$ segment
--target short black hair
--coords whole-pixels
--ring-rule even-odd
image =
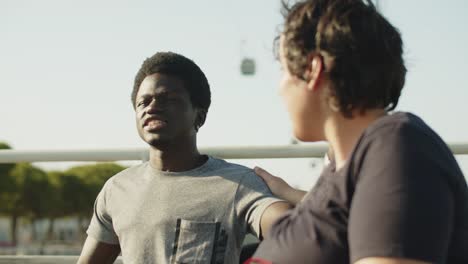
[[[184,86],[189,93],[192,105],[207,112],[211,102],[211,95],[209,83],[205,75],[198,65],[191,60],[182,55],[172,52],[158,52],[145,60],[135,77],[133,90],[131,96],[133,106],[136,107],[136,97],[141,84],[147,76],[157,73],[170,75],[178,78],[184,82]]]
[[[284,28],[280,34],[284,37],[285,55],[288,68],[292,74],[302,79],[308,66],[308,58],[310,54],[325,53],[332,61],[331,65],[325,65],[325,71],[332,82],[331,90],[332,94],[337,100],[340,110],[345,117],[352,117],[353,110],[364,112],[369,109],[378,108],[383,108],[388,111],[395,109],[405,82],[406,69],[403,57],[403,44],[399,31],[392,25],[378,12],[370,0],[303,0],[290,7],[283,1],[285,21]]]

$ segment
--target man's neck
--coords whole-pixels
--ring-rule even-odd
[[[362,114],[358,112],[354,113],[351,119],[346,118],[340,114],[335,115],[326,122],[325,127],[325,135],[333,150],[337,170],[344,166],[349,158],[354,147],[364,131],[375,121],[387,113],[382,109],[378,109],[376,110],[369,110]]]
[[[195,143],[191,144],[172,144],[166,147],[157,147],[151,146],[149,156],[149,161],[152,167],[158,170],[175,172],[186,171],[193,169],[202,165],[207,159],[203,156],[199,152]]]

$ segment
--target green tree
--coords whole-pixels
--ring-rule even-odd
[[[69,187],[74,185],[69,183],[73,176],[68,176],[64,173],[60,171],[48,171],[47,174],[48,186],[46,187],[48,190],[47,194],[45,194],[43,198],[47,201],[44,208],[45,212],[43,216],[49,220],[46,234],[41,241],[41,247],[40,252],[43,252],[44,247],[47,240],[53,239],[53,232],[56,219],[67,216],[67,215],[71,215],[75,212],[70,204],[73,204],[74,199],[74,195],[68,196],[65,194],[71,193]],[[80,179],[75,180],[80,187],[79,180]]]
[[[70,211],[67,210],[64,192],[65,173],[58,171],[51,171],[46,173],[49,181],[50,195],[46,198],[48,198],[48,202],[46,210],[46,216],[49,220],[49,225],[48,229],[47,234],[48,239],[52,239],[52,235],[55,221],[55,219],[66,216]]]
[[[44,193],[48,193],[46,173],[40,169],[28,163],[19,163],[11,169],[9,175],[12,183],[8,191],[1,193],[0,200],[0,204],[2,204],[0,211],[1,214],[8,215],[11,219],[11,226],[10,230],[13,245],[17,243],[17,225],[19,217],[32,217],[35,219],[44,215],[47,199],[43,197]]]
[[[12,212],[14,199],[14,195],[16,188],[15,182],[13,177],[11,176],[11,172],[15,165],[14,163],[2,163],[0,166],[0,214],[10,216],[10,212]],[[10,145],[4,142],[0,142],[0,151],[6,149],[11,149]],[[12,242],[14,244],[16,244],[16,236],[13,236],[13,232],[11,232]],[[16,226],[16,218],[14,224],[12,221],[12,226]]]
[[[49,209],[50,211],[50,203],[54,194],[46,172],[29,164],[22,164],[17,168],[23,170],[19,173],[23,174],[25,178],[22,191],[23,200],[26,216],[31,220],[33,240],[37,240],[36,221],[46,217]]]
[[[13,184],[11,177],[10,176],[10,172],[16,164],[12,163],[0,163],[0,194],[9,191],[10,187],[11,189]],[[0,151],[4,149],[11,149],[10,145],[4,142],[0,142]]]

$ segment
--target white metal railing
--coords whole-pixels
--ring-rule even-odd
[[[21,256],[11,255],[9,256],[0,256],[0,264],[57,264],[73,264],[77,263],[78,256],[37,256],[33,255],[27,256]],[[123,262],[120,256],[113,264],[122,264]]]
[[[149,152],[147,148],[135,148],[133,149],[110,149],[78,150],[0,150],[0,163],[31,162],[53,162],[76,161],[111,161],[134,160],[148,160]],[[327,145],[322,143],[307,145],[292,145],[270,146],[241,146],[205,147],[200,148],[200,152],[225,159],[254,159],[277,158],[300,158],[323,157],[327,149]]]
[[[105,149],[83,150],[0,150],[0,163],[31,162],[54,162],[77,161],[111,161],[134,160],[148,160],[148,148],[135,148],[133,149]],[[285,158],[314,158],[323,157],[328,148],[327,144],[321,143],[310,144],[267,146],[241,146],[205,147],[200,148],[200,152],[225,159],[262,159]],[[468,143],[450,143],[449,147],[455,155],[464,155],[468,154]]]

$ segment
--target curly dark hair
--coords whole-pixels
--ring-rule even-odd
[[[331,81],[331,94],[336,100],[341,113],[346,117],[352,117],[353,110],[358,110],[362,113],[368,109],[383,108],[389,111],[395,109],[405,82],[406,68],[404,64],[402,42],[399,31],[388,22],[376,9],[372,2],[359,0],[309,0],[296,3],[290,7],[287,3],[283,1],[283,14],[285,22],[282,32],[286,63],[290,72],[294,75],[305,80],[304,74],[309,66],[308,55],[313,54],[326,54],[332,63],[325,65],[325,72]],[[276,37],[276,46],[280,38]]]
[[[192,104],[196,107],[204,110],[207,112],[211,103],[211,95],[209,83],[203,71],[191,60],[182,55],[171,52],[159,52],[146,59],[137,73],[134,81],[134,85],[131,98],[134,109],[135,107],[135,101],[140,86],[145,77],[152,74],[157,73],[165,74],[174,76],[180,79],[184,82],[184,87],[188,90]]]

